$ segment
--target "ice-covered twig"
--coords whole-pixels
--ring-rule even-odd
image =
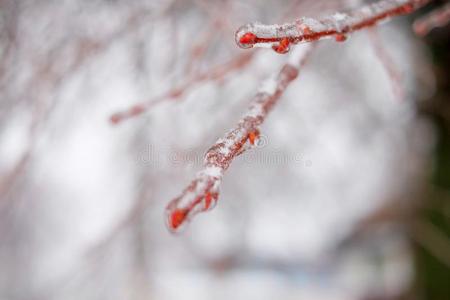
[[[236,42],[241,48],[264,47],[271,47],[278,53],[287,53],[291,44],[296,44],[302,42],[309,42],[319,40],[325,38],[334,37],[338,42],[346,40],[346,34],[371,26],[395,16],[408,14],[430,2],[430,0],[381,0],[374,3],[346,12],[342,12],[321,18],[313,18],[303,17],[293,22],[280,25],[277,24],[269,25],[258,23],[250,23],[239,28],[235,34]]]
[[[264,121],[268,114],[284,92],[287,87],[298,75],[300,67],[303,65],[313,45],[305,45],[296,49],[291,55],[288,62],[281,69],[276,76],[272,77],[265,81],[255,95],[249,108],[235,127],[222,138],[217,141],[206,153],[204,159],[204,168],[197,174],[195,178],[183,192],[169,203],[166,209],[166,219],[169,230],[174,232],[178,230],[189,220],[198,213],[213,208],[217,201],[219,192],[219,188],[224,172],[228,169],[234,158],[241,154],[250,146],[254,145],[259,135],[259,127]]]
[[[442,27],[446,25],[450,22],[450,3],[447,4],[432,11],[428,14],[416,20],[413,24],[413,28],[416,34],[420,36],[424,36],[428,34],[432,30],[438,27]]]
[[[161,95],[144,102],[138,103],[123,111],[116,112],[110,116],[110,120],[113,124],[117,124],[126,119],[134,117],[147,111],[151,108],[167,100],[172,100],[177,99],[195,85],[208,80],[216,80],[222,78],[231,72],[239,70],[248,64],[253,56],[254,55],[250,53],[238,55],[229,61],[211,68],[188,79],[185,82]]]

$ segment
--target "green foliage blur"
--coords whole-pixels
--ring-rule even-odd
[[[434,122],[437,132],[437,144],[435,150],[432,173],[428,190],[425,196],[416,221],[427,225],[433,231],[415,229],[415,235],[422,236],[416,244],[416,258],[417,282],[415,298],[439,300],[450,299],[450,253],[449,249],[450,245],[450,24],[443,28],[436,28],[424,38],[425,42],[429,46],[433,61],[433,67],[436,78],[436,92],[433,98],[422,104],[420,111]],[[443,5],[445,1],[438,2],[433,7]]]

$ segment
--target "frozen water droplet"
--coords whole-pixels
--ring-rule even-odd
[[[248,139],[251,145],[255,145],[255,143],[259,136],[259,132],[257,131],[253,132],[250,132],[248,135]]]
[[[213,193],[207,192],[205,195],[203,202],[204,204],[204,211],[210,210],[214,208],[217,203],[218,195]]]
[[[256,35],[250,32],[246,32],[239,40],[240,44],[253,44],[255,43],[257,38]]]
[[[336,42],[343,42],[347,40],[347,36],[344,34],[339,34],[341,33],[337,34],[336,33],[335,38]]]
[[[166,213],[166,222],[168,229],[172,232],[180,232],[181,229],[185,227],[185,225],[187,222],[188,210],[186,209],[176,209],[172,210],[167,208]]]
[[[238,29],[235,35],[235,39],[238,46],[244,49],[252,48],[256,42],[257,38],[256,34],[252,32],[252,28],[251,24],[248,24],[243,26]]]
[[[288,38],[284,38],[278,43],[273,45],[272,48],[272,49],[278,53],[283,54],[284,54],[288,53],[290,49],[289,44],[290,46],[290,42]]]

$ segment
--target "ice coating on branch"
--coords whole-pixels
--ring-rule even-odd
[[[238,46],[244,49],[255,47],[268,47],[281,54],[288,52],[291,44],[295,44],[303,42],[309,42],[326,38],[330,38],[334,37],[336,41],[341,42],[346,41],[346,34],[371,26],[395,16],[408,14],[431,1],[429,0],[382,0],[348,12],[339,12],[332,15],[321,18],[315,18],[303,17],[293,22],[284,24],[274,24],[270,25],[258,23],[253,23],[247,24],[239,28],[235,35],[236,42]]]
[[[277,44],[285,37],[290,43],[292,37],[296,36],[298,33],[296,28],[294,24],[287,24],[279,25],[275,24],[271,25],[267,25],[257,22],[244,25],[238,29],[235,35],[236,42],[240,47],[245,49],[255,47],[267,47],[269,48]]]
[[[170,202],[166,209],[166,222],[168,227],[171,232],[178,232],[197,214],[201,212],[206,211],[214,207],[217,201],[219,193],[219,187],[225,172],[236,157],[255,145],[259,135],[259,127],[264,121],[267,115],[280,98],[287,87],[297,76],[300,68],[304,63],[308,54],[313,46],[305,44],[303,47],[299,47],[292,53],[290,58],[287,63],[283,66],[276,76],[272,76],[263,83],[256,93],[250,106],[237,125],[216,142],[206,153],[204,159],[204,169],[198,173],[193,181],[185,188],[181,194]]]
[[[276,77],[272,77],[274,78],[269,78],[262,83],[259,89],[259,91],[260,93],[273,94],[275,93],[277,88],[277,84]]]

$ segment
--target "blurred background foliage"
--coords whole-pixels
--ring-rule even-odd
[[[417,219],[417,224],[414,228],[417,276],[417,292],[425,299],[448,299],[450,295],[450,246],[450,134],[450,25],[442,28],[436,28],[427,35],[424,40],[430,50],[434,66],[433,67],[436,79],[436,92],[433,97],[420,105],[420,112],[432,120],[436,128],[437,140],[433,165],[433,172],[430,177],[430,184]],[[417,14],[422,15],[448,1],[437,1]]]

